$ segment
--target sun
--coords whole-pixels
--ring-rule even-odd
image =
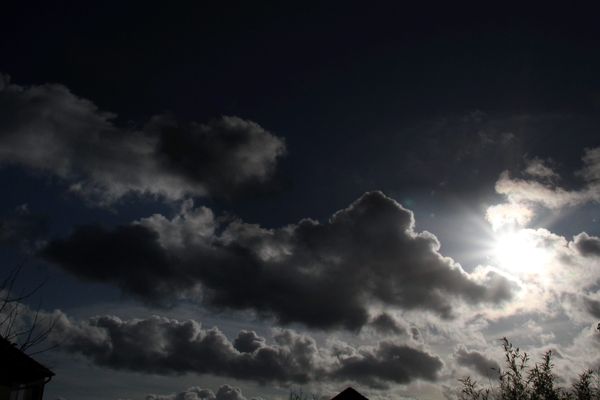
[[[492,251],[492,256],[498,267],[512,274],[521,276],[528,275],[543,274],[547,267],[550,260],[550,256],[547,250],[545,249],[533,230],[527,229],[519,229],[515,230],[510,230],[498,233],[495,239]]]

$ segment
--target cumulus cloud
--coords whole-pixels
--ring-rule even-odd
[[[161,395],[151,394],[146,396],[145,400],[246,400],[246,397],[242,393],[241,389],[226,384],[219,387],[216,393],[209,389],[204,389],[197,386],[189,388],[186,390],[178,393],[167,395]]]
[[[489,207],[485,215],[495,231],[502,232],[496,238],[496,263],[502,269],[519,278],[522,290],[519,296],[520,310],[536,310],[551,314],[560,309],[569,313],[573,319],[589,318],[583,316],[581,310],[596,316],[600,308],[597,304],[598,260],[600,256],[600,238],[581,232],[570,239],[544,229],[525,229],[543,208],[551,211],[566,207],[582,205],[586,203],[600,201],[600,148],[587,148],[583,154],[581,167],[574,174],[580,178],[579,186],[562,187],[559,183],[558,174],[540,159],[531,160],[520,179],[503,172],[496,183],[496,191],[506,197],[507,202]]]
[[[157,214],[129,225],[108,229],[95,226],[78,227],[69,237],[51,242],[43,251],[43,256],[83,279],[112,283],[125,291],[149,302],[173,301],[173,294],[190,297],[202,296],[203,303],[212,307],[255,311],[260,315],[273,316],[281,323],[300,322],[313,327],[358,329],[369,322],[369,306],[375,304],[392,306],[408,310],[428,310],[445,318],[452,318],[455,303],[461,302],[473,305],[484,303],[495,304],[511,298],[511,286],[507,280],[491,271],[475,276],[469,275],[453,260],[439,253],[440,244],[435,236],[428,232],[415,232],[413,213],[379,191],[365,194],[348,207],[337,212],[324,224],[308,219],[277,229],[267,229],[237,220],[226,224],[220,223],[206,207],[194,209],[188,204],[172,220]]]
[[[454,356],[457,364],[472,369],[480,375],[491,379],[499,377],[500,367],[498,363],[479,352],[474,350],[472,351],[467,350],[465,347],[461,346],[455,351]]]
[[[387,388],[386,382],[405,384],[415,379],[434,381],[438,379],[438,375],[443,366],[442,362],[438,357],[427,352],[404,345],[384,341],[379,343],[376,347],[368,349],[360,349],[357,353],[343,359],[338,369],[332,373],[334,377],[345,380],[354,380],[373,387]]]
[[[55,312],[56,324],[51,338],[61,343],[60,350],[83,355],[98,365],[110,368],[165,375],[192,373],[213,375],[263,383],[301,384],[320,381],[326,378],[338,381],[356,380],[374,387],[383,387],[387,382],[407,383],[417,379],[436,380],[443,364],[439,358],[426,350],[388,341],[380,342],[372,347],[347,345],[344,354],[333,348],[319,347],[313,337],[290,330],[280,330],[275,332],[270,342],[251,331],[241,331],[232,343],[218,328],[205,329],[195,320],[178,320],[155,316],[144,319],[123,320],[113,316],[98,316],[85,321],[74,321],[61,312]],[[221,399],[238,399],[242,394],[228,388],[222,390]],[[206,391],[201,394],[211,396]]]
[[[0,165],[14,165],[51,174],[60,178],[69,185],[69,189],[98,204],[109,204],[129,194],[145,194],[172,199],[180,199],[187,195],[231,195],[251,184],[267,180],[272,174],[278,160],[285,152],[284,141],[253,122],[236,117],[224,117],[205,123],[182,124],[164,116],[154,117],[144,128],[136,130],[121,128],[115,122],[116,115],[99,110],[91,101],[76,96],[65,86],[58,84],[47,84],[25,87],[10,83],[8,77],[2,75],[0,87]]]
[[[166,375],[189,373],[208,374],[260,382],[285,382],[306,383],[323,371],[325,360],[311,337],[290,331],[280,331],[273,336],[274,343],[267,344],[265,339],[261,338],[260,345],[251,352],[240,352],[218,328],[204,329],[198,322],[191,320],[180,321],[156,316],[145,319],[124,320],[111,316],[99,316],[82,323],[74,322],[63,315],[56,325],[54,335],[62,341],[61,349],[69,352],[82,354],[98,365],[111,368]]]

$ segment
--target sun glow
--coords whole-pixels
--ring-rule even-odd
[[[526,275],[542,274],[545,270],[550,260],[550,256],[547,251],[540,242],[539,238],[534,235],[534,231],[527,229],[519,229],[499,233],[495,240],[493,248],[493,258],[497,263],[498,267],[510,273],[521,276]]]

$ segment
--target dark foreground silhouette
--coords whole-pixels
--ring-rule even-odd
[[[8,340],[0,337],[0,400],[19,398],[35,400],[41,400],[43,396],[44,385],[50,380],[54,373],[24,353]]]
[[[331,400],[368,400],[367,398],[351,387],[349,387],[344,390],[332,398]]]
[[[460,380],[462,387],[459,399],[464,400],[595,400],[600,399],[600,377],[599,370],[585,370],[579,374],[578,379],[569,387],[562,387],[558,385],[566,381],[554,374],[552,370],[554,366],[552,359],[553,355],[551,350],[547,351],[539,362],[530,367],[529,363],[530,359],[527,353],[512,345],[507,339],[503,337],[502,342],[504,353],[504,369],[497,369],[497,384],[490,383],[488,387],[482,387],[475,381],[469,377]]]

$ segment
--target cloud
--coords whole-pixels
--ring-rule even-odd
[[[47,257],[52,260],[59,260],[65,269],[89,281],[112,282],[126,292],[131,292],[151,303],[158,305],[167,305],[164,301],[165,293],[169,292],[176,293],[191,289],[186,277],[179,273],[174,263],[169,260],[168,255],[157,243],[158,234],[140,225],[121,226],[113,230],[109,231],[99,226],[80,226],[68,241],[59,241],[51,243],[45,250]],[[85,260],[85,270],[81,269],[83,260]],[[118,270],[118,276],[114,275]]]
[[[211,193],[228,194],[253,183],[260,183],[272,175],[277,158],[285,152],[284,142],[270,133],[254,122],[235,117],[224,117],[206,124],[191,124],[185,125],[161,118],[155,118],[149,131],[156,132],[158,139],[157,153],[166,167],[194,182],[200,182],[209,189]]]
[[[575,173],[582,178],[584,183],[580,189],[564,189],[546,178],[554,178],[558,175],[548,167],[542,164],[534,165],[530,164],[525,171],[530,177],[525,179],[514,178],[506,171],[501,174],[495,186],[497,192],[506,196],[510,204],[538,205],[550,209],[556,209],[569,206],[575,206],[590,202],[600,202],[600,148],[585,149],[582,159],[583,167]]]
[[[491,224],[493,229],[496,231],[506,227],[524,226],[533,219],[534,214],[533,210],[526,206],[521,204],[511,203],[507,203],[503,204],[500,204],[488,207],[486,211],[486,219]]]
[[[209,389],[205,389],[196,386],[175,394],[165,395],[161,395],[151,394],[145,397],[146,400],[246,400],[246,397],[244,396],[239,388],[225,384],[219,387],[216,393]]]
[[[242,353],[252,353],[259,348],[264,346],[265,342],[265,339],[257,335],[254,331],[241,330],[233,343],[235,349]]]
[[[600,319],[600,301],[587,297],[583,297],[583,300],[586,311],[595,318]]]
[[[567,206],[572,206],[581,204],[591,199],[589,190],[579,191],[570,191],[557,186],[532,180],[524,179],[511,178],[508,172],[504,171],[501,175],[495,186],[497,192],[506,196],[511,203],[521,203],[539,205],[551,209],[556,209]]]
[[[576,249],[579,254],[585,257],[600,257],[600,238],[598,237],[588,235],[585,231],[573,237],[572,246]]]
[[[454,357],[458,365],[470,368],[482,376],[492,379],[499,377],[500,365],[495,361],[474,350],[473,351],[469,351],[465,348],[461,346],[454,352]]]
[[[538,158],[533,159],[528,161],[527,165],[524,172],[528,175],[534,177],[545,179],[553,179],[558,177],[558,174],[549,167],[546,162]]]
[[[236,310],[252,310],[261,315],[274,317],[281,323],[301,322],[308,326],[322,328],[342,327],[356,330],[369,322],[369,305],[377,304],[412,310],[430,311],[445,318],[452,318],[454,304],[461,301],[474,306],[481,303],[496,304],[511,298],[511,285],[507,280],[491,271],[477,276],[468,275],[454,260],[439,254],[440,243],[430,232],[414,232],[414,214],[380,192],[371,192],[363,195],[348,207],[337,212],[324,224],[308,219],[277,229],[267,229],[237,220],[221,224],[206,207],[193,209],[190,202],[185,204],[180,214],[171,219],[157,215],[109,230],[94,226],[79,227],[69,237],[51,242],[42,253],[44,257],[83,279],[112,283],[126,292],[151,303],[175,301],[174,295],[201,298],[205,305]]]
[[[322,369],[323,358],[320,353],[313,338],[290,331],[282,331],[274,335],[274,343],[268,345],[263,337],[260,345],[251,352],[239,352],[222,332],[218,328],[205,329],[194,320],[179,321],[156,316],[145,319],[124,320],[110,316],[100,316],[83,323],[76,323],[64,317],[57,323],[54,334],[63,341],[61,348],[68,352],[81,354],[89,358],[98,365],[116,369],[121,369],[147,373],[168,375],[189,373],[208,374],[261,382],[287,382],[304,383],[313,379]]]
[[[114,114],[101,111],[91,101],[76,96],[65,86],[58,84],[47,84],[25,87],[10,83],[8,77],[2,75],[0,87],[0,165],[13,165],[54,175],[66,182],[71,190],[98,204],[109,204],[129,194],[144,194],[178,200],[188,195],[232,195],[252,184],[263,182],[270,178],[278,160],[285,152],[285,142],[251,121],[227,116],[204,123],[179,123],[166,116],[153,117],[142,129],[127,129],[116,126]]]
[[[232,343],[218,328],[205,329],[195,320],[178,320],[155,316],[144,319],[123,320],[113,316],[98,316],[85,321],[74,321],[61,312],[55,312],[56,323],[51,339],[60,342],[62,351],[83,355],[98,365],[114,369],[128,370],[150,374],[177,375],[186,373],[207,374],[262,383],[303,384],[322,381],[325,377],[337,381],[356,380],[374,387],[380,387],[388,382],[407,383],[417,379],[436,380],[443,363],[438,357],[424,350],[388,341],[380,342],[373,347],[355,347],[347,345],[345,353],[336,352],[334,348],[320,348],[312,337],[289,330],[279,330],[274,333],[270,342],[251,331],[241,331]],[[224,389],[221,395],[233,399],[242,393]]]
[[[404,335],[407,334],[407,329],[398,321],[390,315],[386,313],[381,313],[374,318],[370,323],[371,326],[380,333],[385,334],[400,334]]]
[[[387,388],[386,382],[392,382],[402,384],[408,383],[415,379],[434,381],[438,379],[438,374],[444,365],[438,357],[427,352],[404,345],[397,344],[392,342],[380,342],[377,346],[371,349],[363,349],[356,354],[342,359],[340,366],[332,375],[338,379],[351,380],[363,383],[372,387]]]

